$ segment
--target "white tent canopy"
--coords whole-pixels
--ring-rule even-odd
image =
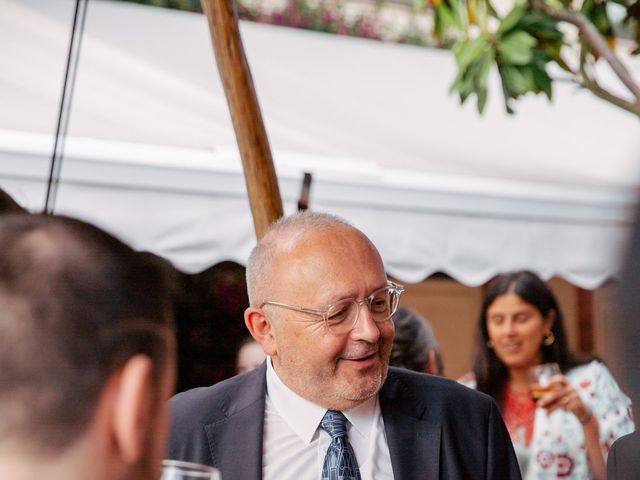
[[[496,87],[484,118],[446,93],[456,70],[450,53],[243,22],[242,35],[270,137],[286,211],[294,211],[303,171],[313,172],[311,208],[342,215],[365,231],[380,249],[390,275],[414,283],[440,270],[469,285],[478,285],[503,269],[532,268],[545,277],[559,275],[582,287],[593,288],[617,273],[617,259],[627,232],[636,195],[640,125],[634,117],[584,93],[560,84],[552,105],[541,98],[528,98],[518,104],[515,118],[505,115]],[[244,263],[255,241],[241,167],[223,92],[217,74],[204,16],[130,4],[92,0],[89,7],[56,211],[92,220],[138,246],[164,255],[186,271],[199,271],[224,259]],[[4,0],[0,22],[0,185],[31,209],[42,208],[73,6],[70,0]]]

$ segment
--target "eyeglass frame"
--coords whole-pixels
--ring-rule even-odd
[[[290,305],[285,303],[268,300],[263,301],[259,306],[260,310],[266,305],[271,305],[302,313],[306,313],[320,316],[324,324],[328,331],[335,335],[345,335],[352,331],[358,323],[360,316],[359,316],[361,307],[364,303],[368,304],[369,311],[371,312],[371,304],[375,296],[379,293],[385,290],[394,291],[398,296],[398,301],[395,308],[385,320],[377,321],[374,320],[375,323],[381,323],[390,319],[397,310],[400,302],[400,296],[405,290],[403,285],[387,280],[386,286],[377,289],[367,296],[361,299],[344,298],[330,304],[324,309],[318,309],[307,307]],[[329,325],[328,320],[328,313],[332,307],[339,303],[347,300],[355,302],[357,306],[356,318],[349,330],[341,334],[334,332]]]

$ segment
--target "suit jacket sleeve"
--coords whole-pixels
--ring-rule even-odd
[[[633,433],[622,437],[616,441],[610,449],[607,461],[607,478],[610,480],[634,480],[640,477],[640,432],[636,431]]]
[[[520,471],[511,440],[501,415],[494,400],[491,398],[491,408],[488,423],[488,453],[486,479],[515,479],[520,478]]]
[[[610,480],[616,480],[622,478],[617,475],[617,460],[616,456],[617,452],[618,442],[615,442],[612,446],[609,452],[607,459],[607,478]]]

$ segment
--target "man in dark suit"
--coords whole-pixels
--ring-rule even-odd
[[[378,251],[363,233],[334,216],[305,212],[277,222],[260,241],[248,261],[247,278],[250,306],[245,313],[245,322],[254,339],[261,344],[269,358],[260,368],[216,385],[182,393],[172,399],[172,427],[168,457],[213,465],[221,469],[224,480],[351,479],[519,479],[517,461],[506,429],[493,399],[446,379],[387,367],[395,328],[390,318],[397,308],[402,287],[388,280]]]
[[[640,478],[640,430],[624,436],[614,442],[608,454],[607,463],[607,478],[610,480],[635,480]]]

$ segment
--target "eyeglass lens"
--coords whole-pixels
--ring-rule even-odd
[[[331,331],[335,333],[347,333],[353,328],[357,321],[360,307],[357,301],[349,299],[344,299],[332,305],[327,312],[327,324]],[[394,289],[388,288],[375,293],[372,297],[366,299],[362,302],[368,306],[374,321],[380,323],[389,319],[393,314],[397,308],[400,294]]]

